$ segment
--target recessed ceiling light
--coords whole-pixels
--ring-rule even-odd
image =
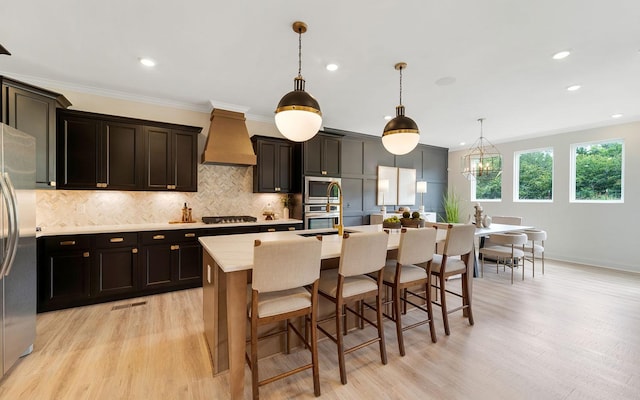
[[[157,64],[156,63],[153,59],[147,58],[140,58],[139,60],[142,65],[149,67],[153,67]]]
[[[566,90],[571,91],[576,91],[580,89],[581,87],[581,85],[572,85],[568,87],[567,86]]]
[[[383,119],[388,121],[392,119],[394,117],[387,115],[384,117],[385,118]]]
[[[622,117],[623,115],[624,114],[617,113],[616,114],[612,114],[611,117],[612,118],[616,119]]]
[[[334,63],[331,63],[326,65],[326,69],[329,71],[336,71],[338,69],[338,65]]]
[[[462,146],[466,144],[466,142],[460,142],[459,145]]]
[[[571,53],[572,52],[564,50],[566,51],[561,51],[554,54],[552,57],[555,60],[560,60],[568,57]]]

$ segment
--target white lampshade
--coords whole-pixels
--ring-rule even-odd
[[[322,122],[322,118],[320,114],[313,112],[298,110],[288,110],[279,112],[275,116],[275,122],[277,127],[281,134],[290,140],[298,142],[309,140],[317,133],[321,126]]]
[[[382,143],[386,150],[393,154],[398,155],[403,155],[408,153],[412,151],[417,145],[420,139],[420,135],[416,133],[397,133],[393,134],[382,136]]]
[[[427,182],[425,181],[418,181],[416,184],[416,192],[419,193],[427,193]]]
[[[389,180],[387,179],[380,179],[378,182],[378,191],[380,192],[387,193],[389,190]]]

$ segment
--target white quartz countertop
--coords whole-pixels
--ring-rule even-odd
[[[261,241],[290,240],[303,240],[305,234],[324,233],[331,230],[323,229],[314,229],[312,230],[272,232],[199,237],[199,240],[203,247],[221,269],[225,272],[231,272],[252,269],[254,241],[257,239]],[[340,256],[342,243],[342,238],[336,234],[322,236],[322,259],[336,258]],[[382,225],[363,225],[346,227],[344,232],[361,232],[382,231]],[[387,250],[398,249],[400,233],[391,231]]]
[[[212,224],[206,224],[202,222],[188,223],[155,223],[133,224],[101,225],[78,226],[58,227],[42,227],[37,234],[38,237],[43,236],[69,235],[78,234],[92,234],[122,232],[131,232],[161,230],[188,229],[211,229],[227,227],[243,227],[266,225],[289,224],[294,224],[303,223],[303,220],[291,219],[267,220],[258,219],[258,221],[254,222]]]

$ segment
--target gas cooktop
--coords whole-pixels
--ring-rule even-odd
[[[210,216],[208,217],[202,217],[203,223],[208,224],[234,223],[251,222],[256,222],[258,218],[250,216]]]

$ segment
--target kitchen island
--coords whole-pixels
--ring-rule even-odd
[[[326,234],[328,230],[316,229],[293,232],[276,232],[200,237],[199,240],[203,248],[203,313],[205,334],[212,359],[214,375],[229,370],[231,399],[242,399],[244,395],[244,377],[246,325],[247,289],[253,262],[254,240],[269,241],[300,238],[311,235],[323,234],[321,257],[323,261],[322,268],[335,268],[340,255],[342,238],[335,234]],[[344,232],[378,231],[382,229],[381,225],[349,226]],[[400,234],[390,233],[388,250],[392,251],[398,248]]]

